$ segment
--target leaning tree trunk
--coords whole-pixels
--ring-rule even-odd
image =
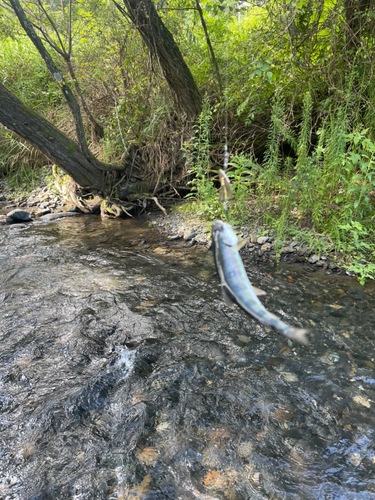
[[[153,4],[152,0],[123,0],[128,12],[129,16],[144,40],[152,55],[159,63],[168,84],[173,93],[176,102],[181,111],[185,114],[187,119],[192,121],[201,113],[201,96],[189,68],[185,62],[181,53],[172,35],[160,18]]]
[[[54,163],[72,177],[81,187],[93,189],[105,194],[105,175],[103,170],[111,170],[110,166],[102,164],[93,157],[93,163],[82,153],[79,146],[37,113],[23,103],[9,91],[0,83],[0,123],[17,134],[43,153]]]

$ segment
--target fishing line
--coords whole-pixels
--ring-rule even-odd
[[[227,95],[228,97],[229,73],[228,74],[229,66],[229,38],[228,34],[229,28],[229,7],[227,2],[226,9],[226,53],[225,88],[223,97],[224,101],[224,115],[225,119],[224,134],[224,147],[223,170],[219,170],[220,187],[219,200],[222,203],[227,222],[229,222],[229,217],[227,203],[228,199],[232,196],[230,185],[230,182],[226,174],[226,171],[228,167],[229,158],[228,143],[228,102]]]

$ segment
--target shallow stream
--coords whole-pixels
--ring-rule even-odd
[[[0,226],[0,498],[20,500],[69,499],[118,499],[339,500],[375,500],[375,285],[369,283],[364,289],[351,278],[323,274],[298,265],[246,266],[252,283],[268,292],[262,299],[267,308],[295,326],[308,328],[312,340],[309,347],[294,345],[280,334],[257,324],[237,308],[229,309],[222,300],[211,253],[179,243],[164,245],[157,230],[149,229],[147,219],[102,221],[94,216],[80,216],[54,222]]]

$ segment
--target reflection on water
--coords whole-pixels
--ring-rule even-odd
[[[147,228],[147,221],[102,221],[94,217],[81,217],[49,224],[0,228],[0,329],[1,341],[0,384],[0,498],[13,499],[253,499],[330,499],[375,499],[375,411],[375,336],[374,325],[375,286],[359,287],[352,279],[315,273],[297,266],[274,267],[247,267],[253,283],[268,292],[262,299],[267,307],[297,326],[308,328],[313,338],[309,348],[293,344],[280,335],[256,323],[238,309],[227,309],[222,300],[210,252],[179,246],[161,247],[157,234]]]

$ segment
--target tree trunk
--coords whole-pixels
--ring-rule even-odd
[[[29,108],[10,92],[0,83],[0,123],[26,140],[43,153],[54,163],[72,177],[81,187],[93,189],[102,193],[105,191],[105,176],[102,170],[110,170],[112,166],[107,166],[101,163],[93,157],[94,162],[89,161],[81,151],[79,146],[36,112]]]
[[[129,16],[144,40],[152,55],[159,63],[165,78],[169,86],[172,91],[177,105],[185,115],[187,119],[193,121],[201,113],[201,96],[189,68],[185,62],[180,51],[171,34],[160,18],[153,4],[152,0],[124,0]]]

